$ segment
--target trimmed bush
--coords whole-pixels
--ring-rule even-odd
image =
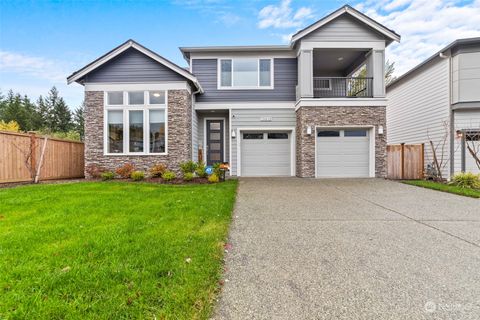
[[[188,172],[184,174],[183,179],[185,181],[192,181],[194,177],[194,174],[189,172]]]
[[[478,189],[480,189],[480,175],[469,172],[465,172],[467,173],[459,173],[453,176],[452,180],[450,184],[463,188]]]
[[[219,178],[217,174],[214,173],[212,174],[208,177],[208,181],[211,183],[217,183],[219,182]]]
[[[135,168],[133,164],[128,163],[116,169],[115,172],[121,177],[126,179],[130,177]]]
[[[101,176],[102,180],[107,181],[105,180],[110,180],[114,179],[115,175],[115,173],[110,171],[106,171],[106,172],[101,173]]]
[[[191,160],[188,161],[180,163],[180,168],[183,174],[188,173],[194,173],[197,168],[198,164]]]
[[[145,177],[145,176],[144,172],[140,171],[133,171],[130,176],[132,180],[136,181],[140,181],[144,179]]]
[[[150,168],[149,172],[152,177],[160,177],[164,174],[163,173],[167,171],[167,169],[165,165],[163,164],[156,164]]]
[[[206,168],[206,167],[205,163],[201,162],[199,162],[195,171],[196,175],[201,178],[203,178],[207,177]]]
[[[170,181],[175,179],[176,178],[176,174],[174,172],[170,171],[165,171],[163,175],[162,174],[162,178],[166,181]]]

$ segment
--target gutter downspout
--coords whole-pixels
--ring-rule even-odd
[[[449,171],[450,179],[454,175],[455,169],[455,156],[454,152],[455,148],[455,130],[454,113],[452,107],[452,59],[451,54],[447,55],[440,51],[439,56],[442,59],[448,59],[448,94],[449,116],[449,143],[450,147],[449,150],[450,172]]]

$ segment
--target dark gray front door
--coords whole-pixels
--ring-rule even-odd
[[[207,149],[206,151],[207,165],[212,165],[218,162],[224,162],[224,120],[206,120],[207,132],[207,136],[206,145]]]

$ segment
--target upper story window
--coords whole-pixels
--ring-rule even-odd
[[[218,83],[220,89],[273,89],[273,74],[272,59],[268,58],[233,58],[231,59],[219,59],[219,79]]]
[[[106,92],[105,109],[105,154],[167,154],[167,119],[166,91],[118,91]]]

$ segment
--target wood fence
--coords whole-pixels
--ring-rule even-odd
[[[45,137],[31,134],[8,132],[0,131],[0,183],[19,182],[24,182],[33,181],[38,167],[40,163]],[[51,138],[47,138],[47,141],[41,167],[39,173],[39,180],[45,180],[75,178],[80,178],[84,176],[84,144],[81,142]]]
[[[413,144],[411,145],[402,144],[398,145],[387,145],[387,178],[392,179],[424,179],[424,144]]]

